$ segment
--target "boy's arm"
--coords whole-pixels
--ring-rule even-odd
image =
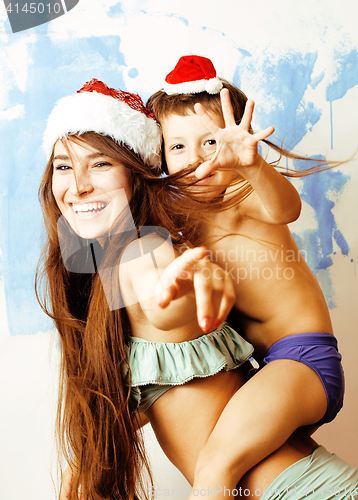
[[[298,192],[290,182],[270,165],[258,154],[257,147],[259,141],[264,139],[273,133],[274,128],[270,127],[255,134],[250,134],[250,129],[254,106],[253,101],[247,101],[244,114],[239,125],[236,125],[228,90],[224,88],[221,92],[222,109],[226,128],[219,128],[200,104],[195,104],[195,111],[202,119],[207,128],[212,132],[217,142],[217,150],[212,159],[199,166],[195,173],[198,178],[203,178],[217,169],[227,169],[235,171],[232,180],[246,180],[252,187],[254,191],[244,200],[240,204],[238,209],[241,216],[245,216],[273,224],[285,224],[296,220],[300,214],[301,202]],[[234,191],[235,185],[227,190],[227,195]]]
[[[126,258],[126,252],[132,252],[131,245],[141,245],[141,241],[136,241],[129,245],[123,255],[120,266],[120,280],[126,306],[139,303],[142,311],[153,326],[165,332],[186,325],[197,318],[199,324],[204,333],[211,331],[217,323],[225,320],[235,301],[235,294],[231,278],[223,269],[206,258],[208,251],[203,247],[186,250],[181,256],[174,252],[170,244],[156,237],[150,237],[153,251],[145,253],[140,257],[132,260]],[[148,250],[148,240],[146,246]]]
[[[240,174],[247,180],[254,190],[248,197],[239,204],[238,208],[240,216],[245,216],[268,223],[275,224],[287,224],[294,221],[299,217],[301,209],[301,200],[299,194],[290,181],[269,164],[258,154],[256,165],[251,167],[240,167]]]

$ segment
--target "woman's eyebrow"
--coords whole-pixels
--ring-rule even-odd
[[[100,157],[104,157],[109,156],[105,154],[100,152],[95,152],[97,153],[93,153],[86,156],[89,159],[94,159]]]
[[[107,156],[106,154],[98,152],[94,153],[93,153],[86,156],[87,159],[94,159],[99,157],[103,157]],[[56,155],[53,159],[53,161],[58,160],[70,160],[70,158],[68,155],[58,154],[60,155]]]
[[[55,160],[69,160],[69,156],[67,155],[57,155],[52,159]]]

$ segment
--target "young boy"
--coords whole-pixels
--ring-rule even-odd
[[[245,472],[282,445],[298,427],[313,426],[309,431],[333,419],[342,407],[344,388],[343,372],[327,306],[322,291],[300,252],[287,226],[299,216],[301,204],[299,196],[293,185],[258,154],[257,143],[273,133],[273,126],[254,135],[250,126],[254,105],[238,88],[218,78],[210,60],[197,56],[184,56],[167,76],[164,90],[153,95],[147,102],[163,129],[165,167],[170,175],[199,164],[195,171],[197,182],[191,184],[191,189],[203,190],[203,200],[222,203],[221,209],[211,212],[211,222],[200,221],[196,240],[209,248],[213,260],[229,271],[235,283],[237,298],[234,309],[235,325],[242,329],[244,337],[255,346],[255,356],[263,367],[235,395],[226,407],[197,462],[194,488],[216,488],[216,499],[225,498],[225,488],[232,491]],[[236,185],[252,186],[235,204],[238,193]],[[276,147],[284,155],[289,153]]]

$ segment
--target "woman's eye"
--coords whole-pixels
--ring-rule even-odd
[[[214,139],[210,139],[206,141],[205,140],[205,145],[213,146],[216,145],[216,140]]]
[[[71,167],[67,165],[57,165],[56,167],[55,165],[55,170],[60,171],[65,171],[71,169]]]

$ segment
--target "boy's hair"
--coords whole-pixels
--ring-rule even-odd
[[[169,115],[174,114],[185,116],[190,111],[195,114],[194,107],[195,103],[201,103],[204,108],[222,117],[223,119],[220,96],[220,93],[214,94],[210,94],[205,91],[204,92],[189,94],[178,94],[168,95],[162,89],[151,96],[148,100],[146,106],[152,111],[159,122]],[[239,89],[227,81],[220,78],[223,84],[223,88],[227,88],[230,94],[230,98],[234,113],[236,123],[239,124],[242,118],[247,100],[246,95]]]

